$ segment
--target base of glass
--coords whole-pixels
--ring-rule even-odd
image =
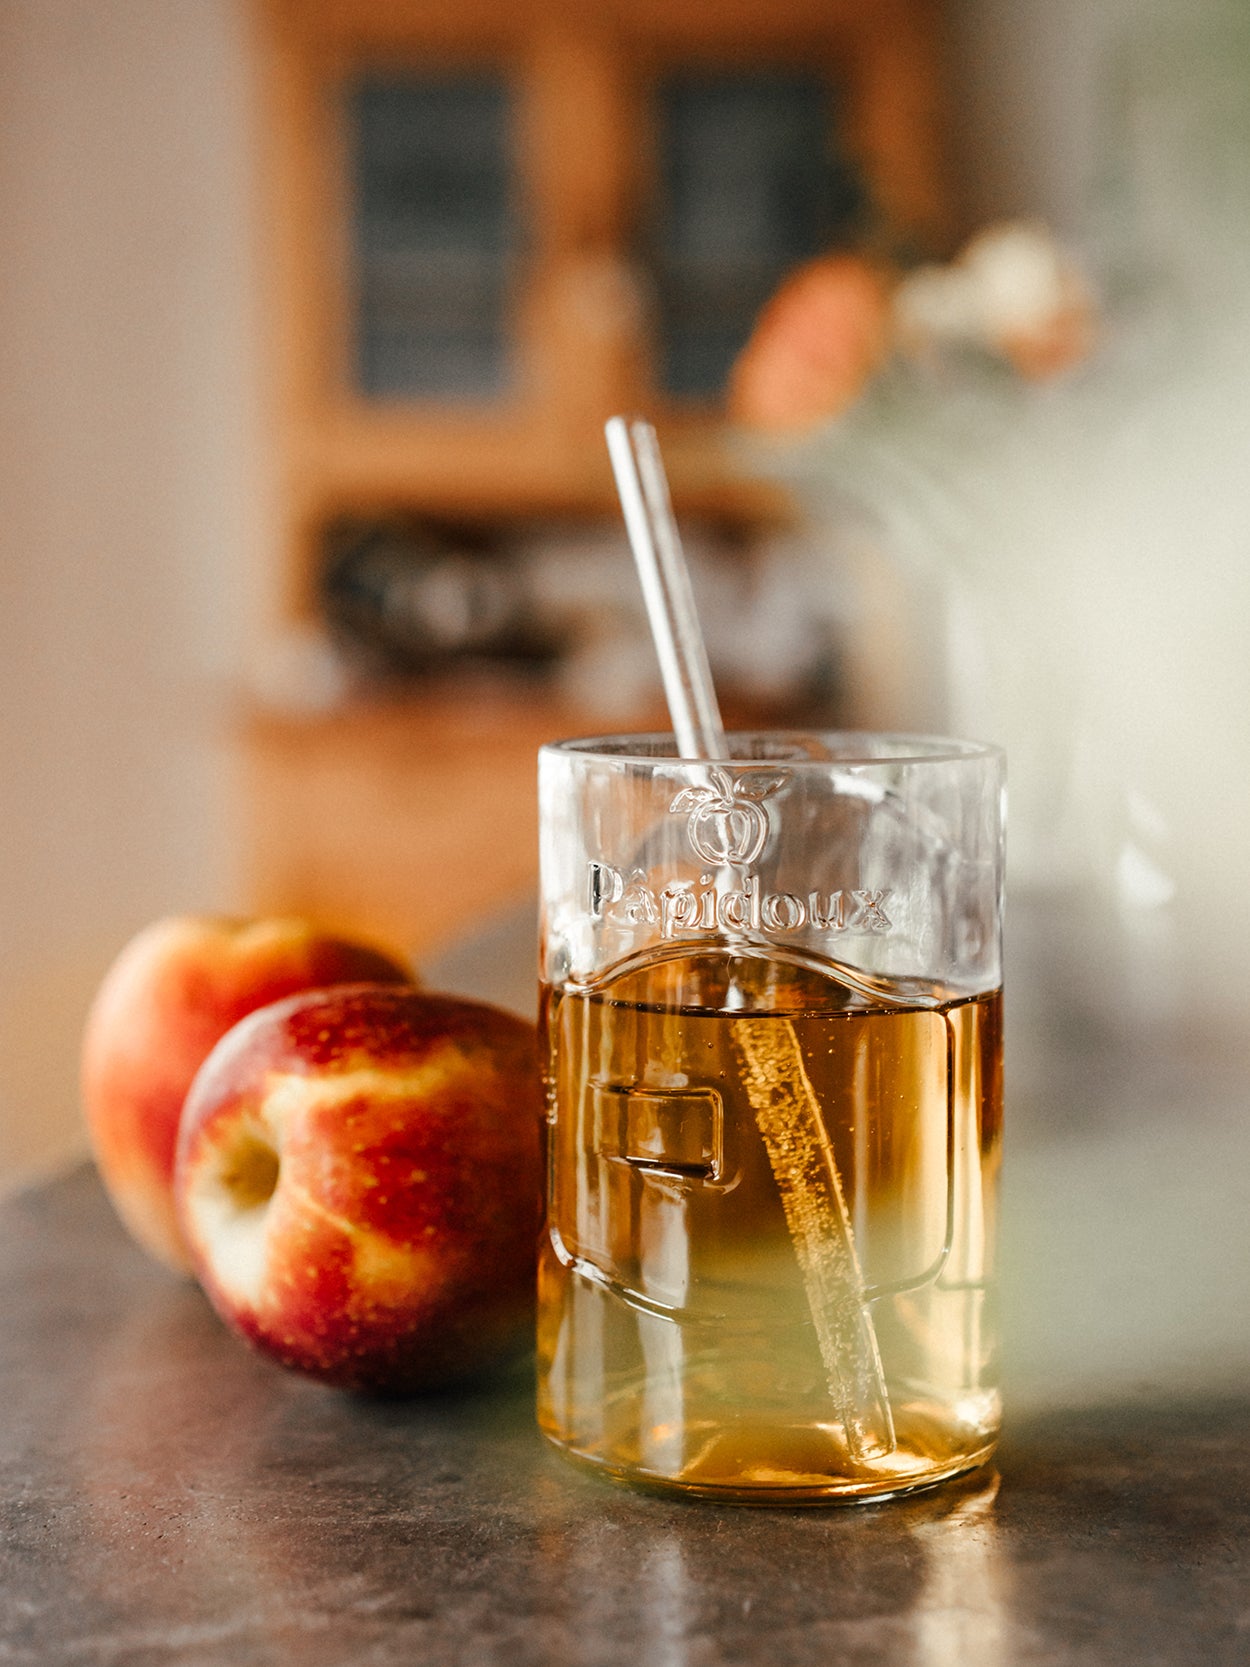
[[[997,1438],[972,1452],[918,1472],[857,1477],[797,1476],[783,1481],[775,1476],[722,1482],[654,1473],[640,1467],[618,1464],[570,1446],[544,1431],[544,1437],[555,1451],[578,1468],[595,1472],[618,1484],[655,1494],[699,1499],[746,1506],[826,1506],[877,1503],[931,1489],[985,1465],[992,1457],[997,1447]]]

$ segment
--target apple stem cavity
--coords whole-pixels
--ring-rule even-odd
[[[254,1304],[263,1289],[268,1257],[267,1230],[270,1208],[281,1174],[280,1153],[265,1125],[248,1119],[234,1133],[215,1161],[205,1166],[193,1182],[185,1202],[192,1236],[219,1245],[218,1279],[222,1287],[243,1303]]]
[[[243,1129],[237,1140],[227,1151],[219,1174],[221,1186],[233,1199],[240,1210],[256,1209],[266,1205],[276,1189],[280,1171],[279,1155],[271,1142],[253,1129]]]

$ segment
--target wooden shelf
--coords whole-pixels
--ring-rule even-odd
[[[449,409],[435,413],[399,406],[378,407],[346,402],[303,428],[293,440],[294,476],[306,511],[319,512],[382,506],[443,513],[526,516],[620,514],[598,416],[573,435],[559,435],[523,425],[510,416]],[[677,418],[658,424],[677,506],[696,514],[719,508],[725,517],[767,523],[785,513],[787,499],[773,484],[747,479],[731,460],[719,435],[698,420]]]

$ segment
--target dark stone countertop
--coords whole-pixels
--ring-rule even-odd
[[[747,1509],[642,1496],[577,1471],[545,1447],[533,1428],[529,1370],[472,1396],[386,1404],[348,1397],[288,1375],[245,1350],[222,1329],[195,1288],[162,1272],[126,1241],[88,1167],[0,1205],[0,1512],[0,1662],[42,1667],[283,1667],[737,1667],[1114,1667],[1242,1667],[1250,1661],[1250,1243],[1244,1204],[1250,1140],[1243,1075],[1208,1071],[1196,1095],[1192,1075],[1150,1060],[1110,1062],[1042,1051],[1053,1076],[1020,1084],[1005,1220],[1007,1431],[997,1469],[901,1502],[815,1510]],[[483,988],[509,961],[507,942],[486,939],[476,956],[444,963],[445,982]]]

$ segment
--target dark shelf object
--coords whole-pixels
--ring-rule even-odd
[[[498,529],[418,521],[339,522],[328,530],[321,593],[323,610],[332,635],[348,663],[367,679],[380,682],[439,673],[476,664],[521,672],[541,672],[555,661],[563,645],[560,635],[536,615],[525,582]]]

